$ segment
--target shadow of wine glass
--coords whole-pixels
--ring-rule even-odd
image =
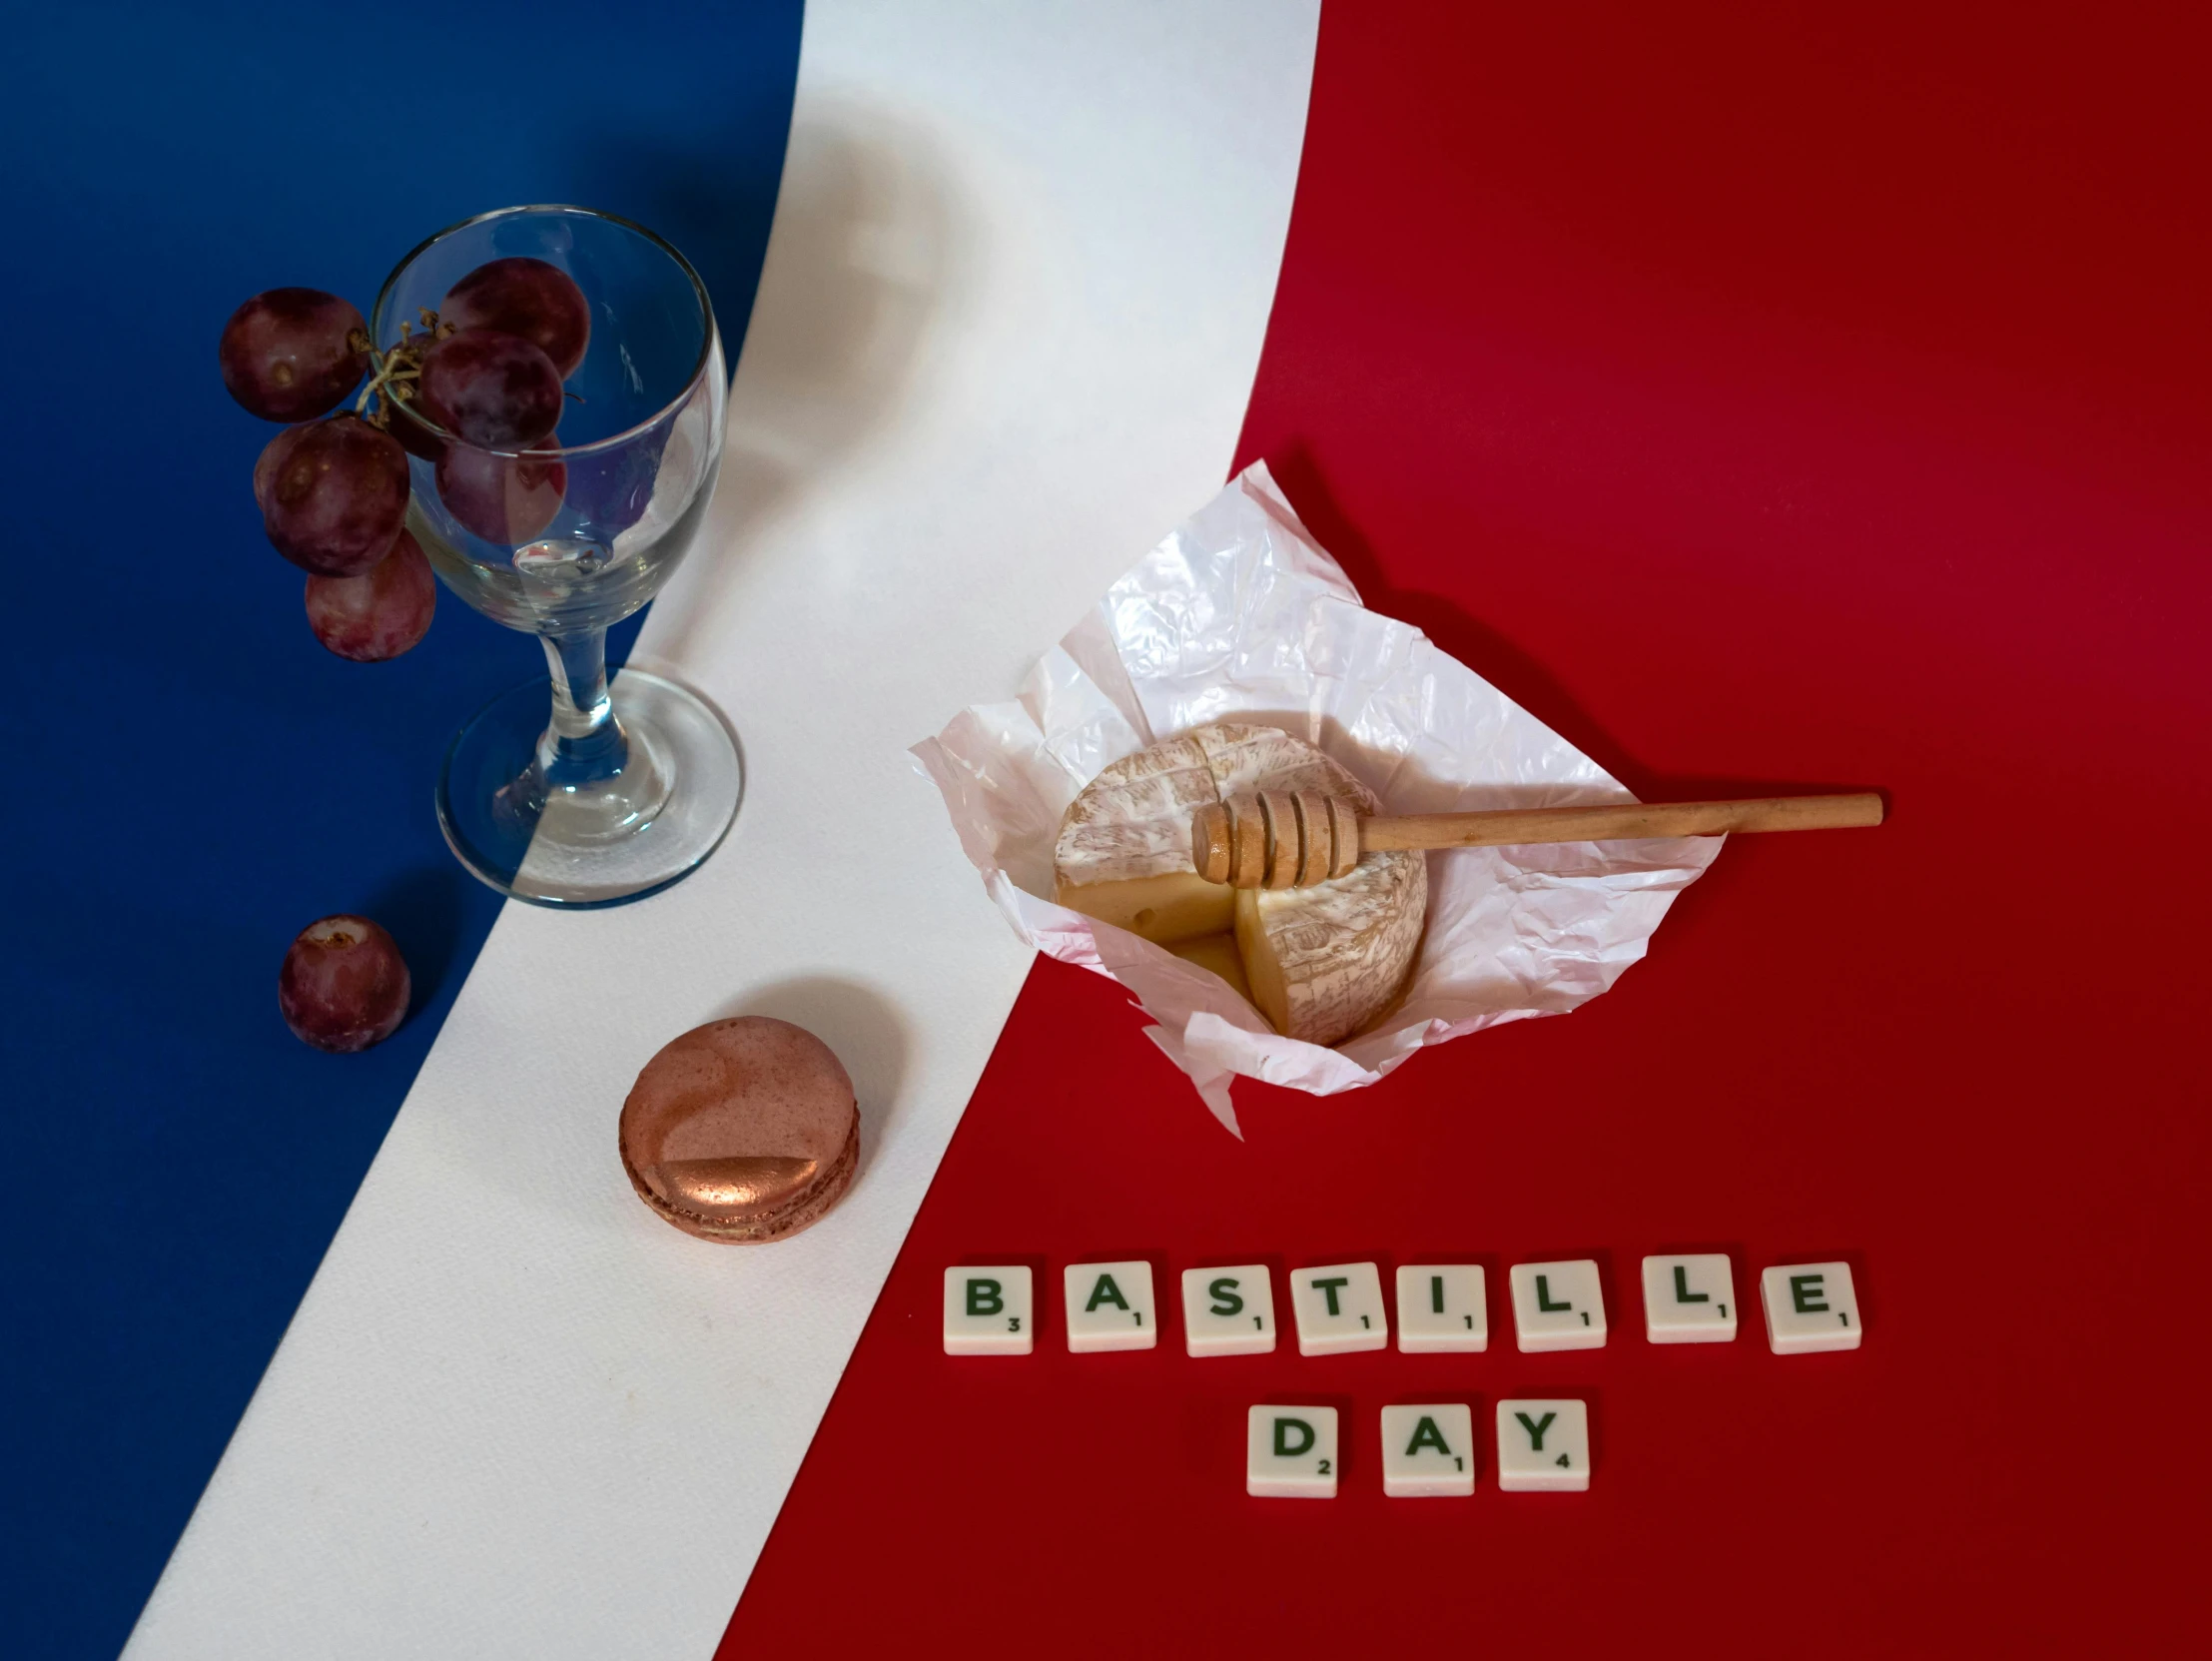
[[[654,629],[653,655],[678,666],[688,659],[697,627],[713,616],[716,593],[742,573],[748,554],[762,547],[809,494],[834,487],[836,474],[899,420],[918,385],[922,345],[946,288],[959,244],[951,192],[929,137],[911,122],[874,106],[846,102],[809,113],[791,131],[776,221],[733,384],[718,493],[690,563],[680,614],[662,616]]]

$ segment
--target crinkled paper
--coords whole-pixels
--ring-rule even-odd
[[[1510,1021],[1567,1012],[1604,992],[1640,957],[1673,898],[1718,856],[1719,837],[1431,851],[1427,926],[1406,994],[1376,1026],[1330,1049],[1281,1036],[1221,979],[1132,934],[1053,904],[1055,842],[1063,813],[1082,788],[1110,761],[1198,725],[1229,720],[1278,726],[1322,748],[1370,786],[1392,814],[1633,800],[1601,767],[1411,627],[1363,608],[1353,586],[1297,519],[1263,464],[1255,464],[1139,561],[1033,671],[1018,701],[971,707],[913,752],[942,793],[964,849],[1017,933],[1039,950],[1118,980],[1156,1024],[1146,1031],[1233,1133],[1230,1080],[1241,1075],[1326,1096],[1374,1084],[1422,1048]]]

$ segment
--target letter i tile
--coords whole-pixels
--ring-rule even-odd
[[[1081,1352],[1152,1348],[1157,1342],[1157,1324],[1150,1262],[1145,1260],[1069,1264],[1064,1271],[1069,1350]]]
[[[1335,1498],[1338,1466],[1338,1413],[1332,1406],[1256,1405],[1249,1409],[1247,1424],[1247,1493],[1256,1497]]]
[[[1034,1348],[1032,1270],[1026,1265],[949,1266],[945,1272],[944,1303],[944,1347],[948,1354],[1030,1354]]]

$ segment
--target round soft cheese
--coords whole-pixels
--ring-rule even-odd
[[[1363,815],[1378,811],[1376,799],[1341,765],[1308,743],[1272,727],[1220,723],[1169,739],[1111,763],[1081,792],[1064,816],[1056,846],[1057,902],[1205,963],[1232,937],[1249,999],[1278,1032],[1313,1043],[1332,1045],[1366,1027],[1398,997],[1418,951],[1426,905],[1426,856],[1406,851],[1368,853],[1347,875],[1303,889],[1240,889],[1204,882],[1190,863],[1189,824],[1194,807],[1257,791],[1316,791],[1345,800]]]

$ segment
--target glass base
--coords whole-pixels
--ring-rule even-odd
[[[612,683],[613,713],[629,743],[621,770],[576,786],[550,784],[544,766],[551,691],[543,678],[516,687],[486,704],[457,734],[447,752],[435,795],[440,828],[457,858],[477,878],[505,895],[537,904],[574,909],[605,907],[643,898],[687,876],[715,850],[733,821],[742,791],[742,767],[734,738],[717,713],[694,694],[653,674],[625,669]]]

